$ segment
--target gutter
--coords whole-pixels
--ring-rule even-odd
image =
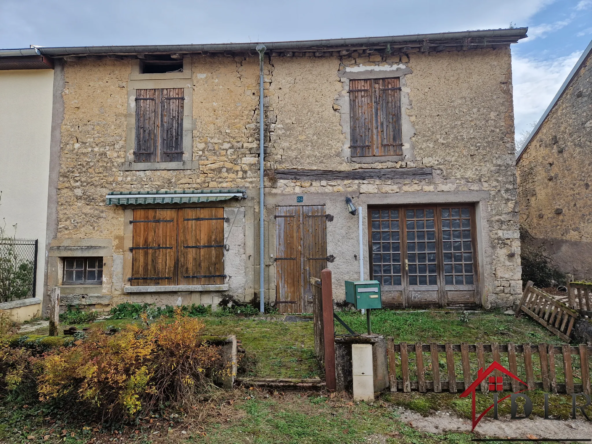
[[[23,49],[0,49],[0,57],[11,57],[32,56],[37,56],[42,55],[38,48],[27,48]]]
[[[438,41],[447,40],[486,39],[488,44],[508,44],[515,43],[526,36],[528,28],[512,28],[506,29],[454,32],[375,37],[311,40],[261,43],[269,50],[326,49],[362,45],[368,46],[377,45],[412,46],[416,47],[428,44],[437,45]],[[40,49],[41,54],[54,57],[74,55],[98,55],[117,54],[121,55],[151,53],[184,53],[233,51],[240,52],[252,52],[254,43],[227,43],[225,44],[154,45],[100,46],[62,47],[44,47]],[[475,48],[483,46],[483,42],[467,42],[468,48]]]
[[[516,163],[517,165],[532,140],[538,133],[542,125],[561,97],[568,87],[578,71],[592,51],[592,41],[591,41],[578,60],[555,96],[541,117],[525,142],[521,150],[517,156]]]

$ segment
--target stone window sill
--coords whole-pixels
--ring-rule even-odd
[[[0,310],[7,310],[34,305],[41,304],[43,300],[36,298],[29,298],[25,299],[0,303]]]
[[[218,284],[216,285],[189,285],[167,286],[124,286],[124,293],[128,294],[137,293],[158,293],[181,292],[201,292],[224,291],[229,291],[229,284]]]
[[[396,162],[403,161],[406,156],[365,156],[363,157],[351,157],[351,161],[355,163],[362,163],[366,164],[371,163],[377,163]]]
[[[181,162],[148,162],[144,163],[126,162],[122,164],[120,169],[123,171],[136,171],[159,170],[183,170],[194,169],[197,165],[197,161],[194,166],[194,161],[183,161]]]

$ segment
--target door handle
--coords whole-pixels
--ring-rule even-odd
[[[408,261],[409,260],[405,259],[405,270],[408,271],[409,267]]]

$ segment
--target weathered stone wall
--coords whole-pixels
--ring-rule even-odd
[[[592,201],[589,191],[592,177],[592,57],[588,56],[581,68],[527,147],[517,165],[519,182],[520,224],[532,236],[531,243],[535,246],[543,246],[555,267],[578,278],[592,278]]]
[[[383,60],[380,56],[343,58],[337,57],[266,57],[265,76],[267,143],[266,170],[289,168],[347,170],[358,168],[398,168],[429,167],[434,169],[434,179],[427,181],[287,181],[266,177],[267,193],[274,194],[313,193],[392,194],[411,192],[450,193],[473,191],[489,192],[485,211],[487,226],[487,273],[491,278],[485,296],[492,305],[507,305],[520,294],[520,267],[513,136],[513,119],[510,51],[505,49],[423,54],[418,53]],[[122,171],[120,167],[125,160],[127,92],[131,60],[102,58],[67,62],[65,69],[64,114],[59,192],[59,238],[113,238],[113,254],[123,254],[123,209],[105,206],[105,195],[111,191],[242,187],[255,190],[258,185],[258,58],[192,56],[193,116],[193,160],[200,164],[197,170],[161,171]],[[415,132],[412,138],[414,160],[360,165],[349,161],[342,153],[345,139],[340,99],[346,94],[345,81],[338,76],[339,71],[352,66],[382,66],[401,63],[412,70],[402,82],[410,101],[405,111]],[[254,241],[258,228],[252,222],[259,217],[254,212],[251,219],[246,215],[245,237]],[[249,268],[246,273],[256,273],[256,268]]]

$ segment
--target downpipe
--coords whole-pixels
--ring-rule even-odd
[[[260,270],[259,282],[260,300],[260,312],[264,313],[265,264],[265,244],[264,240],[265,231],[264,208],[264,54],[266,50],[266,45],[261,44],[256,46],[256,50],[259,54],[260,70],[260,96],[259,100],[260,114],[260,157],[259,162],[260,184],[260,231],[259,235],[260,241],[259,251],[260,262],[259,266]]]

